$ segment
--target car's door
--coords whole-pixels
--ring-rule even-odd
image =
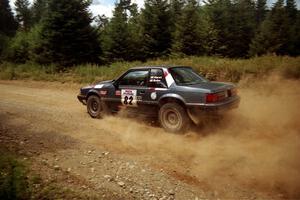
[[[148,104],[158,104],[158,101],[163,94],[167,92],[168,88],[167,89],[166,79],[165,81],[163,70],[160,68],[151,68],[149,73],[149,79],[147,85],[148,86],[146,90],[144,95],[144,99],[143,103]]]
[[[161,96],[166,93],[168,89],[166,85],[166,82],[164,76],[163,70],[160,68],[152,68],[150,69],[149,70],[149,75],[147,81],[145,81],[146,85],[147,86],[138,88],[137,94],[138,102],[138,112],[142,114],[144,114],[150,117],[156,117],[159,108],[158,105],[158,101]]]
[[[123,106],[127,108],[136,109],[140,106],[142,101],[143,101],[145,93],[147,89],[147,85],[149,73],[149,69],[134,69],[127,72],[124,76],[119,79],[117,84],[118,90],[115,92],[119,94],[118,98],[119,98],[122,105]]]

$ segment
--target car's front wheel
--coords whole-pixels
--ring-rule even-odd
[[[94,118],[100,118],[102,117],[104,112],[104,108],[103,104],[98,96],[94,95],[92,95],[88,97],[87,104],[87,110],[90,116]]]
[[[189,128],[190,124],[190,119],[185,109],[180,105],[176,103],[170,102],[172,103],[167,103],[163,105],[162,106],[159,111],[159,121],[163,128],[169,132],[178,133],[183,133]]]

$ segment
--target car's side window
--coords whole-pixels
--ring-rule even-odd
[[[119,85],[128,86],[145,86],[147,85],[147,81],[149,72],[148,70],[134,70],[136,71],[131,71],[124,76],[119,82]]]
[[[149,84],[148,82],[148,87],[163,88],[167,87],[166,84],[166,80],[165,82],[163,71],[162,69],[158,69],[154,68],[155,69],[151,69],[150,73]]]

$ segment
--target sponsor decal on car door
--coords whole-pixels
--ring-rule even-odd
[[[130,106],[137,106],[137,90],[129,89],[122,89],[121,92],[121,100],[123,105]]]

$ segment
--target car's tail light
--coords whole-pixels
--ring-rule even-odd
[[[222,91],[215,93],[210,93],[206,94],[206,103],[209,103],[220,102],[227,99],[229,97],[237,95],[237,90],[238,89],[234,88],[233,89]]]
[[[206,103],[210,103],[217,102],[219,98],[217,93],[213,93],[211,94],[206,94]]]
[[[221,101],[227,98],[228,96],[228,95],[227,91],[224,91],[216,93],[218,97],[218,101]]]

